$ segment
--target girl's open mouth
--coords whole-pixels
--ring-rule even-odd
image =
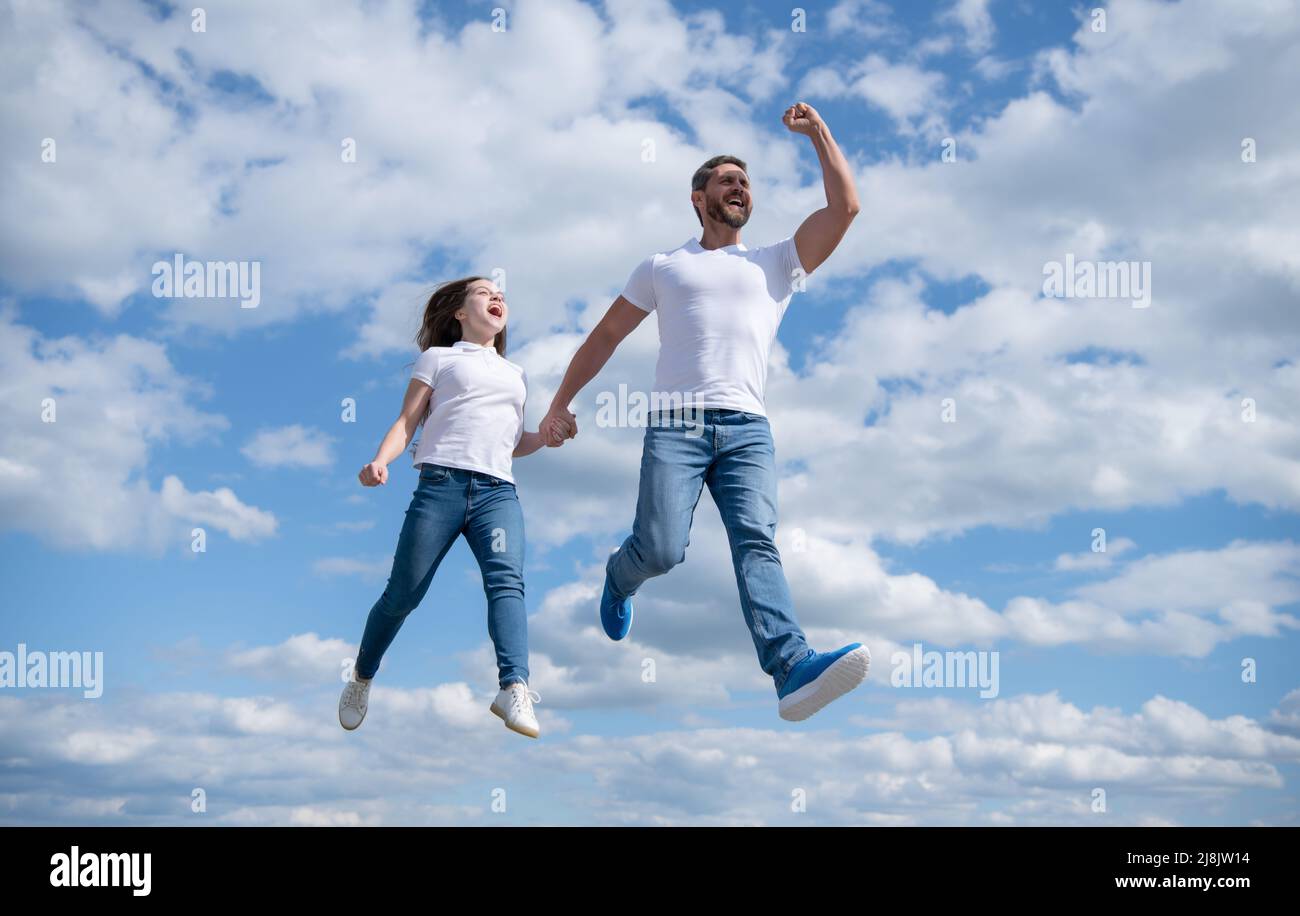
[[[489,313],[496,317],[503,317],[503,312],[501,307],[493,305],[488,308]]]

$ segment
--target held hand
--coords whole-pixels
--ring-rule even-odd
[[[371,462],[362,468],[358,476],[361,484],[364,486],[369,487],[386,484],[388,477],[388,472],[385,464],[378,462]]]
[[[539,431],[548,447],[559,447],[566,439],[575,437],[577,433],[577,425],[576,416],[566,409],[549,413],[539,426]]]
[[[805,135],[811,135],[824,123],[815,109],[803,102],[798,102],[785,110],[782,119],[783,123],[793,132]]]
[[[542,432],[548,447],[559,447],[568,439],[576,437],[577,431],[576,416],[566,410],[562,413],[551,417]]]

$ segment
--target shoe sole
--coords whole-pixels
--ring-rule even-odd
[[[865,680],[870,664],[870,653],[864,645],[836,660],[817,678],[781,700],[779,704],[779,717],[788,721],[800,721],[806,719],[836,699],[857,687]]]
[[[535,739],[539,737],[539,730],[530,730],[512,725],[503,711],[494,702],[490,707],[491,712],[501,718],[506,727],[515,732]]]

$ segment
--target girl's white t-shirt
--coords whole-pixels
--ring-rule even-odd
[[[523,434],[523,418],[528,379],[523,368],[499,355],[494,347],[459,340],[450,347],[430,347],[417,358],[411,377],[429,385],[432,391],[422,433],[414,458],[414,464],[431,463],[485,473],[512,483],[512,455]]]

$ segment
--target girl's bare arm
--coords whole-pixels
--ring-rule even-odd
[[[375,486],[385,484],[388,476],[387,465],[407,448],[427,409],[432,390],[428,385],[413,378],[408,385],[400,415],[391,426],[382,441],[373,460],[362,468],[358,476],[363,486]]]

